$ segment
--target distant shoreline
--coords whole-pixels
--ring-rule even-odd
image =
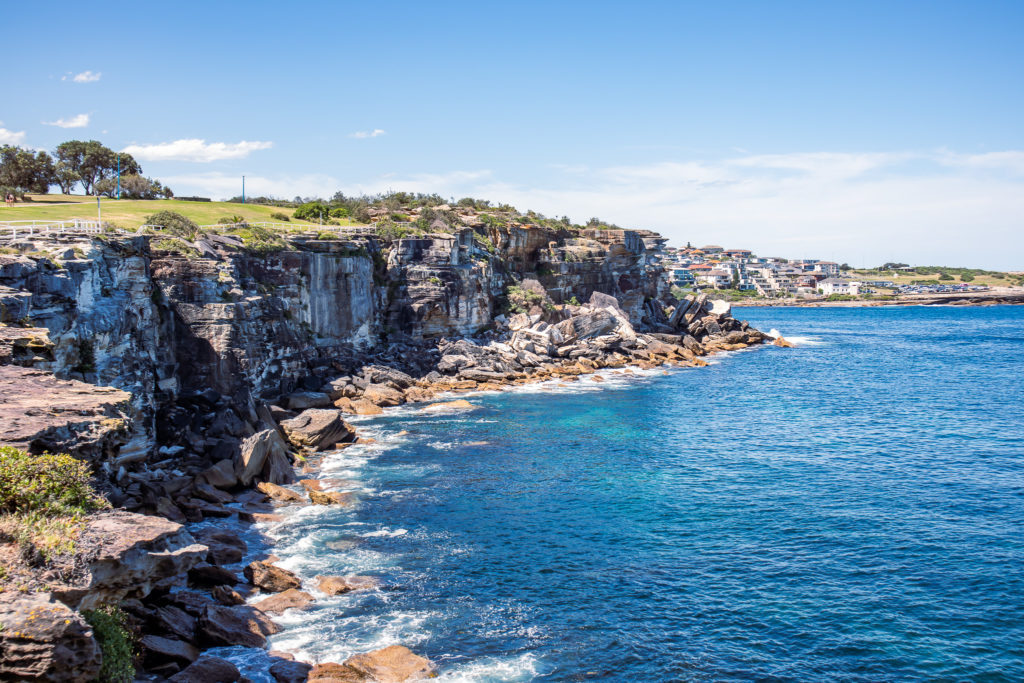
[[[1013,289],[1008,291],[996,292],[954,293],[944,294],[901,295],[891,299],[835,301],[795,299],[755,299],[731,302],[734,307],[863,307],[952,305],[961,306],[1024,305],[1024,289]]]

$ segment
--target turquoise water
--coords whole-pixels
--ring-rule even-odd
[[[271,645],[326,662],[387,644],[404,643],[438,663],[442,679],[471,681],[1024,680],[1024,361],[1024,307],[989,308],[749,309],[737,313],[761,329],[775,328],[799,341],[796,349],[765,348],[729,354],[710,367],[593,382],[470,397],[476,411],[429,416],[411,409],[358,422],[359,430],[379,441],[330,455],[322,476],[345,479],[340,487],[361,491],[362,501],[354,511],[310,506],[290,513],[286,522],[267,529],[285,566],[309,580],[319,573],[366,573],[381,577],[381,590],[320,600],[310,612],[286,614]]]

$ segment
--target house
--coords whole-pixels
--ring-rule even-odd
[[[717,255],[721,254],[725,251],[721,246],[715,245],[708,245],[700,248],[700,251],[707,255]]]
[[[834,294],[847,295],[859,295],[861,282],[838,279],[839,278],[827,278],[818,282],[818,288],[824,296],[830,296]]]
[[[689,268],[676,268],[671,271],[673,284],[683,287],[695,285],[695,277]]]
[[[821,272],[826,278],[838,278],[840,274],[839,266],[836,262],[823,261],[819,261],[813,264],[812,272]]]
[[[711,270],[695,276],[698,281],[708,286],[718,289],[727,289],[732,281],[732,273],[724,270]]]

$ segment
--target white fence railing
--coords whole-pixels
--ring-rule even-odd
[[[53,221],[37,220],[0,222],[0,239],[57,234],[99,234],[107,231],[98,220],[73,219],[66,221]],[[343,236],[352,236],[376,232],[376,224],[364,226],[306,225],[266,222],[249,222],[247,223],[200,225],[200,229],[206,231],[252,227],[258,227],[270,230],[286,230],[290,232],[297,228],[307,231],[328,232]],[[160,230],[162,226],[142,225],[137,230],[147,229]],[[112,231],[121,234],[129,234],[127,230],[117,229]]]
[[[98,234],[104,231],[100,222],[93,220],[74,219],[67,221],[44,221],[40,220],[24,221],[12,221],[0,223],[0,237],[8,237],[13,238],[37,235],[62,234]]]

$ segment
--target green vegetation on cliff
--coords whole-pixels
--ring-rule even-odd
[[[73,551],[75,539],[86,514],[109,507],[107,501],[96,494],[91,485],[91,474],[86,464],[68,455],[58,454],[33,455],[9,446],[0,446],[0,542],[16,545],[22,560],[32,564],[42,564],[57,555]]]

